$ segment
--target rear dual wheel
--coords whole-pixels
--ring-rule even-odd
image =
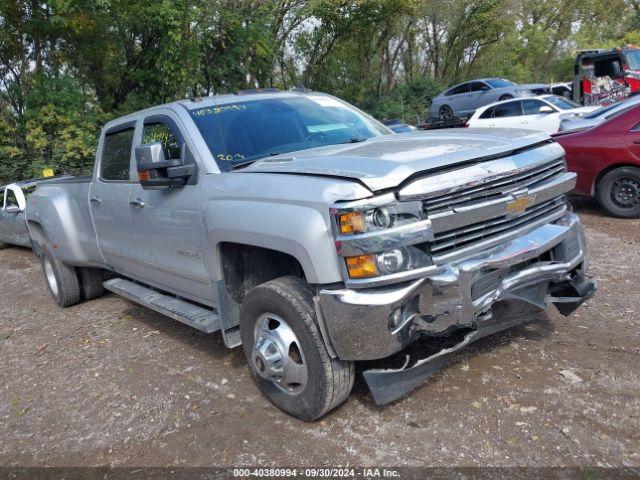
[[[99,297],[103,294],[102,279],[102,271],[98,269],[86,268],[81,268],[77,269],[60,261],[55,255],[47,244],[41,247],[41,263],[48,291],[58,306],[63,307],[68,307],[79,303],[82,299],[87,300]]]
[[[295,277],[283,277],[258,286],[247,294],[240,311],[240,329],[244,353],[256,384],[263,394],[276,406],[288,414],[305,421],[316,420],[343,402],[348,396],[352,388],[355,374],[354,364],[330,357],[319,330],[313,302],[313,290],[302,280]]]

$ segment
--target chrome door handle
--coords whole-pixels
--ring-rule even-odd
[[[145,203],[140,199],[136,199],[134,200],[129,202],[131,206],[139,208],[143,208],[145,205]]]
[[[99,205],[102,201],[100,197],[94,196],[93,196],[89,199],[91,203]]]

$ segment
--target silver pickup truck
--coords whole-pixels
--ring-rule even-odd
[[[347,399],[354,381],[354,361],[387,359],[389,369],[368,361],[363,374],[378,404],[389,403],[410,391],[441,367],[450,354],[479,338],[530,320],[530,314],[552,303],[566,316],[596,291],[588,276],[585,238],[578,217],[572,213],[565,194],[574,187],[576,175],[567,171],[561,147],[544,134],[521,130],[449,130],[395,134],[369,116],[334,97],[318,93],[262,91],[180,101],[142,111],[108,123],[101,134],[93,176],[43,184],[29,198],[25,215],[51,296],[63,307],[100,295],[105,288],[207,333],[220,331],[228,347],[242,346],[257,386],[278,408],[305,421],[315,420]],[[394,361],[406,347],[446,336],[446,347],[432,355],[413,355],[396,367]]]

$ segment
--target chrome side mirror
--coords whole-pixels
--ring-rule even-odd
[[[138,146],[135,150],[135,155],[138,174],[141,186],[145,189],[165,189],[173,187],[180,187],[185,185],[187,180],[193,173],[193,166],[183,166],[183,159],[166,159],[163,146],[159,141]]]

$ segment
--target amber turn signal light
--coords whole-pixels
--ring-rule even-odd
[[[363,212],[347,212],[339,215],[339,228],[341,234],[349,234],[362,233],[366,231],[365,221],[365,217]]]
[[[359,255],[361,256],[347,257],[346,260],[347,268],[350,278],[354,279],[374,277],[378,275],[374,255]]]

